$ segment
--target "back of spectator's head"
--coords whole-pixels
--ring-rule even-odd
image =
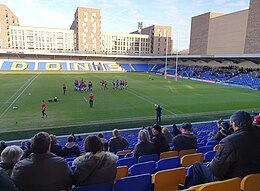
[[[187,131],[191,131],[192,127],[191,123],[185,123],[183,124],[182,125],[182,129]]]
[[[173,124],[172,128],[174,129],[178,129],[177,128],[176,124]]]
[[[100,138],[104,138],[104,137],[103,133],[98,133],[98,135],[96,135]]]
[[[228,132],[230,127],[230,123],[228,122],[224,122],[226,121],[222,122],[220,125],[220,128],[226,132]]]
[[[5,141],[2,140],[0,143],[1,146],[4,146],[5,145]]]
[[[152,130],[154,135],[160,133],[161,133],[162,129],[160,125],[156,124],[152,127]]]
[[[67,138],[67,142],[73,142],[74,141],[74,137],[71,135],[70,134]]]
[[[231,124],[235,123],[235,127],[241,129],[242,128],[250,128],[252,125],[253,120],[249,113],[245,111],[236,111],[230,118],[230,122]],[[234,127],[232,124],[233,128],[234,128]],[[235,128],[234,130],[236,130]]]
[[[95,154],[100,151],[103,151],[103,145],[99,137],[92,135],[88,135],[90,136],[87,136],[84,142],[84,148],[85,152],[92,152],[90,153]]]
[[[13,146],[9,146],[4,149],[1,154],[1,158],[2,162],[3,162],[7,164],[14,164],[16,163],[22,158],[23,154],[23,150],[19,147],[15,145],[11,145]]]
[[[167,127],[163,127],[165,128],[162,128],[162,133],[164,134],[169,132],[168,128]]]
[[[119,132],[118,129],[114,129],[113,132],[112,132],[114,137],[118,137],[119,136]]]
[[[150,138],[147,130],[143,129],[139,131],[138,138],[138,142],[145,142],[150,140]]]
[[[29,141],[25,143],[27,144],[26,145],[29,150],[31,147],[31,142]]]
[[[32,139],[32,145],[31,143],[32,152],[36,154],[43,154],[48,152],[50,148],[50,142],[51,142],[49,134],[45,132],[40,132],[35,135],[34,136]]]
[[[50,136],[51,142],[52,144],[56,144],[57,143],[57,139],[55,135],[51,134]]]

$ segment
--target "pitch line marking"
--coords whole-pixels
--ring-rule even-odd
[[[28,81],[31,81],[37,74],[34,75],[34,76],[29,79],[15,92],[7,101],[3,102],[3,104],[0,108],[0,111],[4,106],[5,104],[9,103],[10,100],[23,88],[30,82]]]
[[[83,95],[83,99],[88,103],[88,101]]]
[[[0,120],[2,118],[9,109],[20,97],[32,83],[40,74],[38,73],[30,82],[23,90],[16,98],[9,106],[5,111],[4,109],[4,111],[0,116]]]
[[[151,101],[143,96],[141,96],[133,92],[135,91],[131,90],[133,91],[127,90],[128,92],[134,95],[139,98],[144,100],[145,101],[154,105],[155,103],[152,101]],[[169,110],[164,107],[161,108],[163,109],[174,115],[177,115],[175,113]]]

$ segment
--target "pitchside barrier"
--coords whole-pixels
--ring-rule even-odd
[[[38,61],[32,60],[21,61],[17,60],[7,60],[9,61],[4,60],[0,60],[0,71],[87,71],[110,71],[121,72],[125,71],[120,65],[115,62],[106,62],[84,61],[80,62],[76,61],[69,61],[37,60]]]

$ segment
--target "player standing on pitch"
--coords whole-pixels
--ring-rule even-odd
[[[157,114],[156,117],[156,123],[159,124],[161,123],[161,115],[162,107],[161,109],[160,105],[156,105],[155,103],[156,108],[157,109],[155,109]]]
[[[92,93],[89,95],[89,100],[90,108],[93,108],[94,97]]]
[[[65,96],[66,90],[66,84],[63,84],[63,93]]]
[[[45,113],[46,109],[46,105],[44,100],[42,100],[42,107],[41,105],[42,113],[42,117],[43,119],[45,115],[47,118],[47,114]]]

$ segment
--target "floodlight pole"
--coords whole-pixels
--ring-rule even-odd
[[[143,29],[139,28],[141,29],[138,29],[140,33],[139,40],[139,57],[141,53],[141,30]]]
[[[166,31],[166,49],[165,62],[165,67],[164,78],[166,81],[167,77],[167,68],[168,54],[168,36]]]

